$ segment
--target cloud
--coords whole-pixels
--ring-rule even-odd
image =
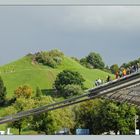
[[[140,7],[72,7],[74,8],[69,8],[65,10],[69,13],[69,16],[66,17],[66,16],[63,17],[65,22],[61,23],[65,25],[62,26],[69,27],[76,29],[97,30],[138,30],[138,29],[140,26],[140,17],[139,19],[140,11]]]
[[[33,6],[29,11],[27,7],[28,16],[32,17],[32,20],[34,20],[39,23],[41,23],[44,28],[55,30],[67,31],[84,30],[90,31],[97,30],[106,30],[108,31],[113,30],[130,31],[135,30],[139,30],[140,28],[140,17],[139,19],[140,11],[140,7],[133,7],[125,6],[127,7],[121,6],[103,6],[83,6],[79,7],[42,7],[44,8],[38,7],[34,8]]]

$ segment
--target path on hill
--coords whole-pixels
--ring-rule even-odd
[[[17,70],[11,71],[13,70],[9,71],[11,70],[7,71],[2,70],[4,71],[0,71],[0,74],[8,74],[13,73],[26,71],[30,71],[35,70],[33,68],[31,69],[27,69]],[[40,71],[46,70],[48,69],[42,68],[37,68],[37,70],[42,70]]]

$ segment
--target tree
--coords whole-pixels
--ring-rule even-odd
[[[100,107],[102,103],[103,102],[99,99],[95,99],[94,101],[92,100],[82,103],[78,106],[76,106],[74,110],[75,114],[75,128],[79,128],[88,129],[90,130],[90,134],[100,134],[104,132],[104,128],[102,127],[101,126],[101,116],[97,115],[99,114]]]
[[[55,131],[59,131],[62,128],[72,128],[74,124],[73,120],[73,116],[72,111],[68,108],[64,108],[66,109],[60,109],[52,111],[41,113],[43,114],[35,115],[33,118],[32,122],[32,126],[33,130],[38,131],[38,133],[44,132],[46,135],[50,135],[55,133]],[[45,99],[42,98],[42,100],[38,101],[38,105],[40,106],[48,104],[53,103],[52,98],[50,97],[45,97]]]
[[[54,84],[56,89],[59,91],[62,91],[66,85],[71,84],[73,84],[81,86],[83,89],[83,82],[85,81],[82,76],[83,75],[81,75],[77,72],[76,72],[69,70],[65,70],[63,71],[58,74]]]
[[[5,88],[4,83],[1,77],[0,78],[0,105],[4,105],[6,101],[6,96],[7,92],[6,91],[6,86]]]
[[[92,52],[87,56],[86,60],[87,58],[87,62],[93,66],[93,68],[103,69],[105,65],[103,61],[101,56],[100,55],[100,54],[93,52]]]
[[[36,95],[34,95],[38,98],[41,98],[42,94],[42,92],[38,86],[36,89]]]
[[[118,64],[113,64],[110,68],[111,72],[114,74],[119,71],[119,67]]]
[[[19,86],[14,92],[14,93],[16,97],[17,98],[22,97],[26,98],[30,98],[33,92],[32,88],[30,86],[26,85],[22,86]]]
[[[8,107],[5,111],[5,112],[4,116],[9,114],[9,115],[17,113],[23,111],[34,108],[35,107],[35,103],[33,99],[28,98],[28,99],[21,97],[23,98],[17,98],[16,102],[13,104],[13,106]],[[10,127],[18,129],[19,133],[20,136],[22,129],[23,128],[27,126],[27,122],[28,124],[31,120],[31,117],[27,117],[29,118],[23,118],[17,121],[12,122],[7,125],[10,126]]]
[[[79,124],[77,125],[83,128],[89,128],[92,135],[93,134],[101,134],[105,132],[107,132],[114,131],[116,135],[119,130],[121,134],[131,134],[131,133],[134,129],[134,118],[136,114],[136,110],[133,106],[129,106],[129,105],[125,103],[121,104],[107,100],[97,100],[97,101],[96,105],[94,101],[87,102],[83,104],[81,104],[77,112],[76,113],[77,117],[76,121],[77,120]]]
[[[66,97],[71,97],[76,95],[80,95],[84,92],[83,91],[79,85],[68,84],[70,85],[66,85],[62,91],[63,92],[63,96]]]

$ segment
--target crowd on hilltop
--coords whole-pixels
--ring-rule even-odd
[[[116,79],[124,77],[127,75],[129,75],[133,73],[138,72],[138,71],[140,67],[139,63],[137,63],[129,67],[125,68],[120,68],[117,72],[116,70],[115,77]],[[106,81],[105,82],[99,78],[95,80],[95,86],[98,86],[106,82],[107,82],[111,81],[111,77],[112,76],[108,75]]]
[[[117,79],[123,77],[127,75],[129,75],[135,72],[138,72],[139,68],[139,64],[137,62],[135,65],[125,68],[120,68],[120,70],[115,73],[115,78]]]

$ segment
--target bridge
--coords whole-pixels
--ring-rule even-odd
[[[101,97],[121,102],[126,102],[126,101],[131,104],[137,105],[139,108],[140,104],[140,71],[129,75],[128,75],[122,78],[114,80],[104,84],[97,87],[86,90],[84,94],[79,96],[68,99],[65,100],[40,107],[32,109],[25,111],[20,112],[16,114],[13,114],[0,118],[0,124],[11,122],[19,120],[24,117],[26,117],[32,115],[36,115],[45,112],[49,111],[54,110],[68,106],[76,104],[89,100]]]

